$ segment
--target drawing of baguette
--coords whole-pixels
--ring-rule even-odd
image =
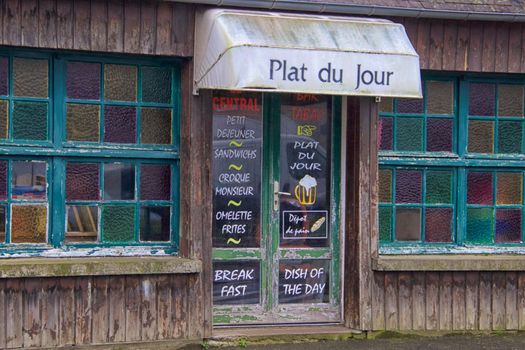
[[[323,224],[326,220],[326,218],[324,217],[322,217],[315,222],[313,224],[311,227],[310,231],[313,232],[317,231]]]

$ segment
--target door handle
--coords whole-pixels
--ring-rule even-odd
[[[277,211],[279,208],[279,197],[282,195],[291,196],[291,193],[279,191],[279,183],[278,181],[274,181],[274,190],[273,203],[273,207],[274,211]]]

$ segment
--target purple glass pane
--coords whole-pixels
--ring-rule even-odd
[[[100,64],[96,63],[78,62],[67,62],[67,94],[68,98],[81,99],[100,99]]]
[[[104,111],[104,142],[125,143],[136,143],[136,109],[133,107],[109,106],[105,106]]]
[[[99,185],[99,164],[87,163],[67,163],[66,170],[66,199],[70,201],[73,200],[99,200],[100,196]]]
[[[467,204],[482,204],[491,205],[493,202],[493,186],[492,173],[488,172],[469,172],[467,178]]]
[[[398,99],[397,102],[397,113],[423,113],[423,99]]]
[[[392,140],[393,130],[393,125],[392,118],[380,118],[378,126],[378,146],[380,150],[392,150],[393,146]]]
[[[452,152],[452,119],[445,119],[429,118],[427,121],[427,151],[432,152]]]
[[[6,57],[2,57],[1,59],[0,57],[0,95],[7,95],[8,93],[8,60]]]
[[[521,224],[522,220],[521,215],[521,209],[496,209],[496,232],[495,241],[499,243],[516,243],[521,241]]]
[[[469,87],[469,115],[484,116],[491,116],[495,115],[495,85],[486,83],[471,83]]]
[[[6,200],[7,198],[7,162],[5,161],[0,161],[0,200]],[[1,222],[0,225],[1,227]]]
[[[396,203],[421,203],[422,191],[422,176],[420,171],[408,170],[396,170]]]
[[[425,217],[425,240],[428,242],[451,242],[451,232],[452,208],[429,208],[425,210],[426,219]]]
[[[140,176],[140,200],[169,200],[170,196],[171,188],[170,184],[171,180],[171,171],[169,165],[142,164],[140,168],[141,173]]]

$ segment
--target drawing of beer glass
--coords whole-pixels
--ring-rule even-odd
[[[312,205],[315,203],[316,199],[317,182],[316,179],[309,175],[305,175],[299,182],[299,184],[295,186],[294,191],[295,196],[301,205]]]

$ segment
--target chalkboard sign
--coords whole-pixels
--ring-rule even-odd
[[[279,269],[279,304],[296,303],[329,303],[329,270],[330,260],[287,260],[280,262]]]
[[[215,305],[260,304],[260,261],[230,261],[226,262],[220,261],[213,262],[213,301]]]
[[[212,99],[213,121],[213,199],[214,206],[213,221],[213,247],[219,248],[224,247],[239,248],[260,247],[261,168],[262,164],[262,99],[260,93],[215,92]]]
[[[290,194],[280,196],[281,237],[280,246],[307,247],[324,247],[328,246],[330,198],[330,176],[331,172],[330,159],[331,129],[331,97],[322,95],[298,94],[286,94],[281,97],[280,178],[280,191]]]

